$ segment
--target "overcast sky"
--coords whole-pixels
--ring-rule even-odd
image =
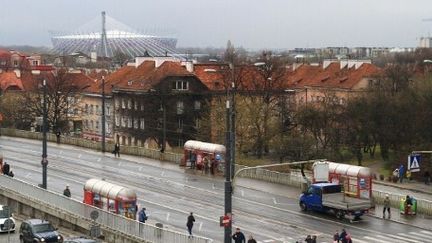
[[[225,47],[227,40],[231,40],[234,45],[252,49],[341,46],[372,46],[413,47],[417,45],[419,37],[432,34],[432,22],[422,22],[423,18],[432,18],[432,1],[428,0],[37,0],[0,0],[0,45],[19,45],[26,44],[51,46],[49,30],[71,31],[100,15],[104,9],[108,15],[134,28],[143,30],[150,29],[174,30],[180,47]]]

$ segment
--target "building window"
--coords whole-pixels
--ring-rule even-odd
[[[85,104],[85,114],[88,114],[89,112],[89,108],[88,104]]]
[[[99,121],[96,121],[96,127],[95,127],[98,132],[99,129]]]
[[[201,102],[199,101],[195,101],[194,104],[194,109],[196,110],[200,110],[201,108]]]
[[[145,128],[145,119],[143,118],[141,119],[140,120],[140,127],[143,131]]]
[[[92,105],[90,105],[90,114],[94,114],[93,113],[94,106]]]
[[[138,102],[136,101],[134,101],[134,109],[137,110],[138,110]]]
[[[195,126],[198,130],[201,126],[201,123],[200,125],[201,121],[201,120],[197,118],[195,121]]]
[[[13,64],[15,67],[18,66],[18,62],[19,61],[15,60],[14,59]]]
[[[137,129],[139,128],[139,119],[135,118],[133,121],[134,125],[134,128]]]
[[[184,123],[182,118],[179,118],[178,121],[178,129],[183,129],[183,123]]]
[[[132,109],[132,100],[130,99],[128,99],[127,103],[128,101],[128,109]]]
[[[123,116],[121,120],[121,127],[126,127],[126,117]]]
[[[144,111],[144,103],[141,103],[140,107],[141,111]]]
[[[177,114],[183,114],[184,112],[184,105],[183,101],[178,101],[177,104]]]
[[[120,105],[120,101],[117,99],[115,99],[115,108],[118,109]]]
[[[32,62],[33,66],[38,66],[38,61],[37,60],[33,60]]]
[[[189,86],[189,85],[188,81],[175,81],[177,82],[173,82],[173,87],[171,87],[175,90],[188,90]]]
[[[99,105],[96,105],[95,115],[96,113],[96,115],[100,115]]]
[[[91,124],[91,130],[94,130],[94,121],[92,119]]]
[[[105,112],[106,110],[106,115],[108,116],[112,115],[110,114],[111,110],[110,112],[110,106],[108,105],[107,104],[106,108]]]
[[[121,103],[122,101],[122,109],[125,109],[126,107],[126,102],[124,98],[123,97]]]
[[[89,129],[89,124],[88,120],[85,120],[85,128],[88,129]]]
[[[115,124],[117,127],[120,126],[120,118],[121,117],[117,116],[115,118]]]
[[[132,118],[128,118],[128,128],[132,128],[133,123],[133,119]]]

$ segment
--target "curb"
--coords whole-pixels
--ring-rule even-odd
[[[389,183],[376,180],[373,180],[374,185],[375,184],[379,184],[380,185],[392,187],[400,189],[408,190],[419,193],[430,195],[432,195],[432,192],[416,189],[408,188],[401,186],[398,185],[400,184],[391,184]]]
[[[407,225],[421,229],[429,231],[432,231],[432,229],[430,228],[423,227],[416,224],[412,224],[398,220],[392,219],[383,219],[383,218],[379,216],[374,213],[374,214],[369,213],[368,215],[367,213],[367,216],[383,220],[384,221],[391,221],[399,224],[406,225]]]

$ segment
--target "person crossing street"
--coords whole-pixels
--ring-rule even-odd
[[[191,212],[187,219],[187,224],[186,224],[188,229],[189,237],[189,238],[193,236],[192,231],[193,225],[195,221],[195,219],[192,212]]]

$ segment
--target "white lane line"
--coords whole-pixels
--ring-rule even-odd
[[[170,213],[168,212],[166,217],[166,221],[169,221]]]
[[[241,190],[241,196],[244,197],[244,190]]]
[[[82,154],[79,154],[78,156],[79,160],[82,156]]]
[[[98,157],[97,162],[100,162],[101,160],[101,158],[99,158]]]
[[[430,231],[428,231],[422,230],[421,233],[427,234],[432,236],[432,232]]]
[[[199,231],[201,231],[203,224],[204,223],[200,222],[199,229]]]
[[[144,167],[139,167],[139,171],[141,172],[143,168]]]
[[[270,239],[268,240],[267,240],[262,241],[266,243],[270,242],[274,242],[274,240]]]
[[[120,168],[122,164],[122,162],[119,162],[118,165]]]
[[[273,202],[276,206],[277,202],[276,199],[277,198],[273,197]]]
[[[29,173],[26,174],[25,178],[29,178],[31,175],[30,171]]]
[[[160,176],[163,177],[165,173],[166,172],[162,171]]]
[[[392,235],[389,237],[394,238],[404,241],[403,242],[421,243],[423,242],[421,241],[419,241],[411,239],[407,239],[406,237],[401,237],[396,235]],[[375,236],[375,237],[382,238],[386,240],[390,239],[389,238],[388,236],[385,236],[378,234],[376,235]]]
[[[213,190],[216,189],[215,184],[214,182],[212,185],[212,188]]]
[[[365,236],[363,238],[371,241],[363,241],[358,239],[354,239],[353,237],[352,241],[355,242],[366,243],[375,242],[386,243],[390,243],[393,241],[385,241],[379,240],[373,237]]]
[[[397,233],[398,235],[403,236],[405,237],[414,239],[419,240],[424,240],[424,237],[418,236],[419,237],[403,233]],[[406,240],[408,240],[407,238]]]

